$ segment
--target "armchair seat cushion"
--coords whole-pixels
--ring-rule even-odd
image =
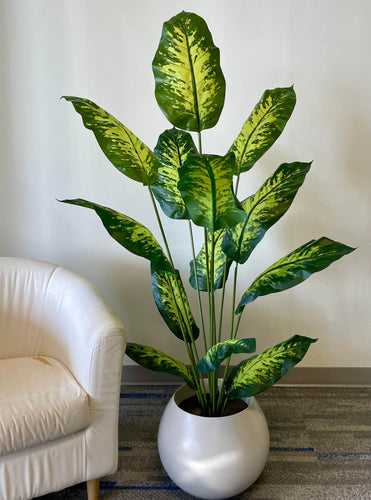
[[[54,358],[45,356],[25,357],[0,359],[0,456],[10,454],[73,434],[85,428],[90,425],[88,396],[65,366]]]

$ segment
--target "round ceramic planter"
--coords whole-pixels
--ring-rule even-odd
[[[243,400],[249,405],[245,410],[231,416],[219,417],[204,417],[193,415],[179,408],[179,404],[188,397],[194,395],[194,391],[183,384],[175,393],[166,406],[160,422],[158,437],[158,447],[161,460],[164,468],[172,480],[184,491],[199,498],[208,499],[225,499],[240,493],[253,484],[263,470],[268,456],[269,448],[269,433],[265,417],[256,399],[252,397]]]

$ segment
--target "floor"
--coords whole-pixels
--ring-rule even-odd
[[[265,469],[255,484],[234,499],[285,500],[289,499],[342,500],[371,499],[371,388],[336,388],[274,387],[257,397],[266,417],[270,431],[270,453]],[[162,467],[158,455],[156,443],[158,423],[165,405],[174,390],[175,386],[141,386],[134,385],[123,387],[121,396],[119,436],[119,471],[101,481],[100,498],[108,500],[121,499],[188,499],[195,498],[178,489],[167,476]],[[43,500],[78,500],[86,498],[85,485],[81,484],[58,493],[43,496]]]

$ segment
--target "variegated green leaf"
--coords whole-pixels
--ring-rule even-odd
[[[178,188],[179,175],[178,170],[189,156],[198,153],[190,134],[174,128],[161,133],[154,152],[160,163],[158,172],[159,178],[151,187],[152,191],[165,214],[170,217],[176,219],[188,219],[188,213],[184,202]]]
[[[293,87],[288,88],[278,88],[271,90],[266,90],[243,126],[240,133],[232,145],[230,151],[235,153],[236,157],[237,165],[236,173],[248,171],[256,162],[272,145],[281,134],[287,122],[291,115],[296,103],[296,96]]]
[[[225,94],[225,81],[220,66],[220,59],[219,50],[214,44],[205,20],[193,13],[182,12],[164,23],[160,42],[152,64],[155,81],[155,93],[157,101],[163,113],[173,125],[184,130],[199,131],[213,127],[217,123],[224,104]]]
[[[152,185],[157,179],[158,161],[153,152],[127,128],[115,118],[92,101],[82,98],[68,96],[63,99],[72,102],[75,110],[81,115],[85,128],[92,130],[103,152],[115,167],[121,172],[133,180],[141,182],[145,185]]]
[[[303,282],[314,273],[323,270],[335,261],[354,250],[355,249],[327,238],[323,237],[317,240],[312,240],[292,252],[278,261],[267,269],[257,277],[244,294],[236,310],[236,314],[242,313],[245,305],[253,301],[260,296],[283,291]]]
[[[196,389],[192,374],[188,368],[181,362],[163,352],[148,346],[128,342],[126,349],[126,354],[134,361],[142,366],[151,370],[166,373],[180,377],[185,380],[189,387]]]
[[[232,259],[241,264],[245,262],[249,257],[251,253],[264,236],[267,230],[281,218],[286,212],[290,206],[298,190],[304,181],[306,175],[310,168],[310,163],[293,162],[295,163],[283,163],[275,172],[262,186],[256,193],[245,200],[242,205],[247,215],[245,221],[226,231],[222,247],[223,251]]]
[[[214,155],[206,155],[190,156],[179,170],[179,181],[178,186],[192,221],[197,225],[205,227],[213,232],[219,229],[232,227],[245,219],[246,214],[242,209],[238,207],[232,190],[232,181],[234,161],[234,154],[223,157]]]
[[[216,371],[224,360],[233,354],[250,353],[254,353],[256,349],[256,343],[255,338],[247,338],[243,339],[232,339],[218,343],[211,347],[204,357],[200,361],[196,366],[196,369],[201,373],[210,373]]]
[[[229,399],[237,399],[253,396],[269,388],[275,383],[301,360],[306,353],[311,343],[315,342],[318,340],[298,335],[296,335],[291,338],[267,350],[260,354],[242,362],[233,369],[226,381],[226,394]]]
[[[222,244],[225,231],[222,229],[215,232],[214,237],[215,244],[214,257],[214,278],[213,285],[214,291],[223,287],[224,279],[227,279],[232,260],[228,258],[222,250]],[[200,291],[208,291],[207,282],[207,278],[208,274],[207,269],[206,248],[204,244],[196,258],[196,263],[198,282]],[[189,282],[194,289],[197,289],[197,285],[194,270],[194,262],[193,259],[190,263],[190,278]],[[211,252],[211,240],[212,236],[208,232],[208,252]]]
[[[108,232],[118,243],[131,252],[149,260],[153,268],[159,270],[172,271],[172,267],[159,244],[151,232],[143,225],[131,218],[125,215],[108,208],[83,199],[74,199],[72,200],[61,200],[62,202],[93,209],[100,218],[104,226]]]
[[[152,269],[151,273],[152,289],[155,302],[159,311],[169,328],[179,339],[184,340],[183,331],[188,341],[196,340],[199,334],[199,329],[194,320],[182,282],[181,278],[178,271],[171,273],[164,271],[160,271]]]

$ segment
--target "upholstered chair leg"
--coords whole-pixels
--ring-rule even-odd
[[[87,490],[88,500],[98,500],[99,484],[100,480],[98,479],[95,479],[87,481]]]

